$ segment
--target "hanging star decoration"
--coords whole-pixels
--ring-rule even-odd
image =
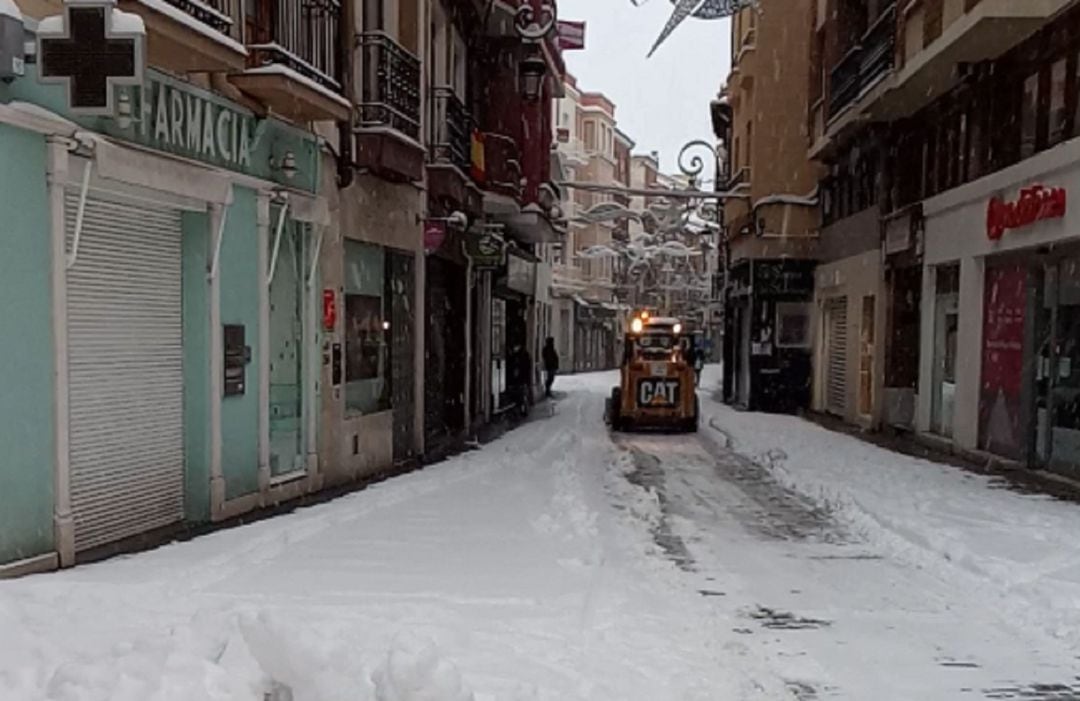
[[[756,0],[671,0],[675,7],[669,19],[648,54],[650,58],[659,47],[674,31],[683,22],[690,17],[708,20],[713,20],[728,17],[744,7],[750,6]],[[636,7],[644,4],[645,0],[630,0]]]

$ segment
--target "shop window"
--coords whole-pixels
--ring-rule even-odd
[[[798,348],[802,349],[810,347],[810,305],[806,303],[782,302],[776,304],[777,348]]]
[[[1049,128],[1048,141],[1050,145],[1058,143],[1066,138],[1067,128],[1066,94],[1068,79],[1067,62],[1065,58],[1061,58],[1051,67],[1049,106]]]
[[[1037,146],[1039,107],[1039,73],[1031,74],[1024,82],[1020,110],[1021,131],[1020,138],[1020,159],[1028,158],[1035,154]]]
[[[381,247],[351,241],[347,241],[345,247],[345,374],[346,412],[350,414],[368,414],[387,410],[391,408],[389,352],[390,306],[386,293],[385,255]]]

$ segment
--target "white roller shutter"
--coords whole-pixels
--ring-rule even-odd
[[[846,413],[847,395],[847,349],[848,345],[847,330],[847,297],[829,299],[826,308],[828,337],[826,367],[827,411],[841,416]]]
[[[76,265],[68,271],[69,399],[71,483],[76,550],[84,550],[179,521],[183,516],[183,406],[181,285],[181,212],[92,196],[88,199]],[[66,226],[70,250],[79,198],[76,192],[66,197]]]

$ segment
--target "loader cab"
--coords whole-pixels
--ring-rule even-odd
[[[640,314],[632,318],[625,338],[623,363],[620,369],[620,385],[614,389],[608,401],[606,414],[608,422],[617,430],[654,429],[697,430],[698,408],[693,369],[686,361],[686,343],[693,341],[683,334],[682,324],[678,319]]]

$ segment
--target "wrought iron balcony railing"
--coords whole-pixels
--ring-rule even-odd
[[[386,127],[393,129],[415,140],[420,139],[420,63],[419,59],[383,32],[364,32],[360,41],[363,57],[363,75],[361,100],[359,104],[358,126],[363,129]]]
[[[485,158],[485,185],[488,190],[517,199],[521,196],[522,186],[522,171],[520,151],[517,142],[512,138],[502,134],[488,132],[483,135]]]
[[[894,66],[896,34],[896,4],[892,3],[880,14],[860,40],[837,64],[830,73],[829,110],[830,119],[836,116],[862,95],[864,91],[876,82]]]
[[[252,36],[248,37],[252,67],[275,64],[285,66],[306,78],[337,93],[342,91],[341,39],[342,21],[342,6],[340,0],[276,0],[270,3],[259,3]],[[218,2],[234,2],[237,0],[218,0]],[[262,16],[264,10],[269,16]]]
[[[892,68],[895,60],[895,53],[897,12],[895,3],[884,10],[870,27],[864,36],[861,43],[863,47],[862,58],[860,65],[860,81],[864,89],[872,84]]]
[[[830,72],[829,116],[832,117],[838,114],[856,99],[860,91],[861,46],[856,46],[847,53]]]
[[[241,0],[166,0],[167,4],[174,6],[205,25],[217,31],[238,41],[242,41]]]
[[[726,189],[730,191],[749,186],[751,181],[751,176],[752,172],[750,166],[743,166],[726,182]]]
[[[468,175],[471,165],[471,146],[472,120],[465,105],[457,96],[452,88],[440,87],[433,90],[433,127],[432,142],[430,146],[432,157],[435,162],[451,163]]]

